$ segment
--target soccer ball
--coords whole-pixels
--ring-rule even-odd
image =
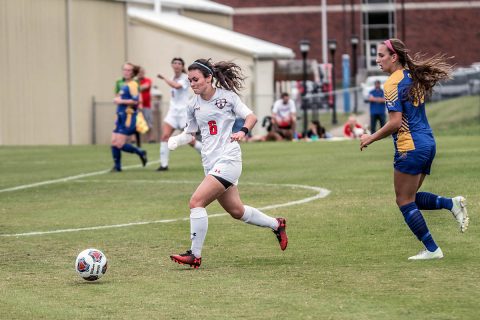
[[[88,281],[94,281],[102,277],[106,273],[107,269],[107,258],[99,249],[90,248],[81,252],[77,257],[75,263],[75,269],[80,276],[84,279]]]

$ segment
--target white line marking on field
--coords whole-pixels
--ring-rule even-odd
[[[191,218],[187,217],[186,218],[168,219],[149,221],[144,221],[120,224],[98,226],[79,228],[64,229],[11,234],[0,234],[1,237],[15,237],[30,236],[61,233],[85,231],[104,229],[119,228],[141,225],[176,222],[189,220]],[[310,202],[321,198],[325,198],[331,192],[328,190],[323,188],[305,185],[285,184],[251,183],[246,182],[241,184],[281,187],[300,188],[315,191],[318,193],[313,196],[298,200],[284,203],[271,205],[259,208],[258,209],[263,211]],[[187,181],[183,180],[179,181],[175,180],[82,180],[78,181],[79,176],[75,176],[78,182],[95,183],[102,182],[100,183],[110,182],[125,183],[126,181],[131,182],[138,182],[143,183],[147,182],[156,183],[199,183],[199,181]],[[218,213],[216,214],[208,214],[209,218],[226,216],[228,213]],[[82,177],[86,177],[100,174],[96,173],[84,175]],[[64,181],[74,180],[72,176],[68,178]]]
[[[0,193],[7,192],[22,190],[41,186],[58,183],[71,181],[93,176],[105,174],[110,172],[110,169],[94,172],[81,174],[58,179],[44,181],[36,183],[18,186],[4,189],[0,189]],[[134,168],[141,167],[141,165],[132,165],[123,167],[123,169],[129,169]],[[153,162],[149,162],[148,164],[158,163],[160,161],[155,161]]]

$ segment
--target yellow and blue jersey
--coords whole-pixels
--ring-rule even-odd
[[[121,99],[126,100],[133,100],[138,102],[139,100],[139,86],[137,82],[133,80],[132,80],[128,82],[124,82],[120,87],[120,91],[119,89],[118,93]],[[119,104],[117,108],[117,112],[123,112],[127,109],[128,105],[123,104]]]
[[[131,106],[124,104],[119,104],[117,107],[117,116],[116,127],[113,132],[129,135],[132,134],[136,131],[136,118],[137,110],[136,106]],[[139,86],[137,82],[133,80],[118,84],[120,88],[118,92],[121,99],[126,100],[130,100],[139,101]]]
[[[122,88],[125,84],[125,78],[121,78],[116,81],[115,86],[114,93],[117,94],[119,93]]]
[[[403,69],[393,72],[384,85],[384,92],[386,101],[386,105],[388,112],[402,112],[402,124],[400,128],[397,132],[392,134],[396,151],[402,153],[414,150],[420,148],[424,148],[435,144],[432,131],[427,119],[425,109],[425,102],[423,97],[418,101],[410,101],[408,94],[413,81],[408,70]]]

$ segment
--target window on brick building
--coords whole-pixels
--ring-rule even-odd
[[[384,40],[395,36],[395,0],[362,0],[364,6],[362,6],[362,29],[365,48],[366,67],[369,70],[377,69],[376,61],[376,48],[378,43]]]

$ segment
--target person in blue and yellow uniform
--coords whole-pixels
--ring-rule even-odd
[[[396,195],[396,202],[407,224],[416,237],[422,242],[425,248],[416,255],[410,257],[409,260],[419,260],[438,259],[443,257],[443,253],[432,237],[420,210],[433,210],[446,209],[451,211],[459,226],[461,232],[466,231],[469,221],[464,197],[445,198],[428,192],[418,192],[426,175],[430,174],[431,167],[436,151],[436,143],[425,113],[425,97],[431,95],[433,86],[439,81],[450,78],[452,67],[447,63],[444,55],[436,55],[423,61],[418,53],[413,58],[408,54],[408,50],[403,42],[397,39],[389,39],[378,45],[376,62],[382,70],[390,75],[384,86],[385,97],[389,118],[388,122],[383,127],[373,134],[365,134],[361,136],[360,146],[361,150],[376,141],[392,135],[395,149],[394,164],[394,187]]]
[[[139,69],[132,64],[127,62],[123,66],[122,70],[123,76],[123,83],[117,83],[119,89],[113,102],[117,105],[117,117],[116,126],[112,134],[111,146],[114,165],[112,172],[118,172],[122,171],[121,164],[121,151],[137,154],[139,156],[143,166],[145,166],[147,162],[147,155],[145,151],[130,144],[126,143],[128,137],[136,132],[136,123],[137,109],[139,98],[139,87],[134,78]]]

